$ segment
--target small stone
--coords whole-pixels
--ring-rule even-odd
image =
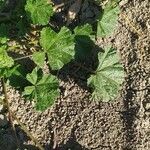
[[[0,127],[3,127],[7,125],[8,123],[8,121],[5,115],[1,114],[0,115]]]
[[[150,103],[147,103],[145,107],[146,111],[149,111],[150,109]]]
[[[119,6],[122,6],[128,3],[128,0],[122,0],[119,4]]]
[[[0,113],[2,113],[4,109],[4,105],[0,104]]]

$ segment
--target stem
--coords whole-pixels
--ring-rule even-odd
[[[23,123],[20,122],[20,121],[12,111],[11,112],[11,113],[13,117],[18,123],[23,131],[28,135],[26,136],[29,136],[31,140],[35,143],[40,150],[44,150],[43,146],[42,145],[38,143],[37,139],[35,138],[34,137],[28,130]]]
[[[15,127],[13,123],[13,120],[11,112],[9,103],[8,98],[7,92],[7,88],[4,77],[0,80],[2,81],[2,85],[5,98],[4,100],[4,104],[6,105],[8,111],[8,115],[9,121],[12,127],[16,141],[17,145],[17,146],[20,150],[20,147],[19,140],[18,140]]]
[[[32,57],[32,55],[28,55],[26,56],[25,56],[14,59],[14,61],[16,61],[24,59],[31,57]]]

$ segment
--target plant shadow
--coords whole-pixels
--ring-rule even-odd
[[[89,149],[83,146],[79,143],[77,141],[76,137],[74,133],[74,127],[71,131],[71,133],[70,137],[66,143],[64,145],[63,143],[58,146],[60,147],[56,147],[55,149],[52,150],[70,150],[68,149],[73,150],[89,150]]]
[[[28,86],[29,85],[31,84],[26,80],[26,75],[31,72],[32,72],[32,71],[35,67],[36,66],[34,62],[29,58],[31,57],[27,57],[21,54],[19,54],[15,52],[9,52],[8,55],[12,57],[19,66],[18,66],[17,70],[19,73],[19,75],[14,74],[9,77],[9,84],[19,90],[20,92],[23,91],[24,87]],[[25,57],[24,59],[19,59],[22,58]]]
[[[98,54],[99,52],[103,52],[103,49],[102,49],[94,43],[94,41],[88,36],[84,35],[80,35],[75,37],[75,53],[74,60],[63,66],[59,71],[59,73],[58,78],[66,82],[70,79],[73,79],[75,83],[79,85],[82,88],[87,90],[88,89],[89,89],[87,85],[87,81],[90,76],[91,75],[95,72],[98,66],[99,62],[98,58]]]
[[[133,140],[136,136],[135,122],[137,115],[138,112],[140,107],[136,104],[135,106],[135,101],[133,101],[133,98],[136,93],[137,92],[133,90],[131,86],[131,84],[133,81],[134,80],[129,77],[128,76],[127,86],[124,90],[126,91],[126,95],[125,93],[123,100],[124,107],[124,111],[122,112],[121,113],[121,117],[123,121],[124,126],[125,138],[126,144],[124,148],[122,149],[124,150],[128,150],[132,149],[132,146],[134,142]]]
[[[33,144],[24,144],[29,142],[27,141],[31,141],[31,140],[27,135],[21,128],[19,128],[21,127],[17,125],[16,127],[15,125],[15,129],[17,134],[17,139],[19,143],[19,147],[18,147],[15,135],[14,136],[14,132],[10,126],[6,127],[2,130],[1,128],[0,137],[0,150],[15,150],[19,148],[21,149],[19,150],[39,150],[38,147],[37,147]]]

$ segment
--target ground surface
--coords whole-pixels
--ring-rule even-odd
[[[52,107],[41,113],[34,110],[33,105],[35,104],[23,100],[18,92],[11,88],[9,90],[9,98],[12,110],[18,118],[26,127],[35,138],[43,145],[46,150],[56,149],[57,150],[65,150],[69,149],[74,150],[149,150],[150,148],[150,71],[150,38],[149,40],[150,31],[149,8],[150,8],[148,0],[134,0],[130,1],[122,1],[121,6],[121,14],[120,12],[118,27],[113,36],[112,36],[105,40],[101,39],[98,40],[98,44],[101,48],[105,45],[111,44],[116,47],[120,56],[126,72],[126,78],[119,96],[114,102],[106,103],[90,101],[89,98],[89,94],[86,87],[87,74],[82,72],[84,70],[77,70],[77,67],[72,65],[73,64],[67,66],[67,72],[64,68],[60,74],[60,85],[63,90],[61,96]],[[1,135],[4,142],[0,142],[0,150],[15,150],[15,143],[11,129],[7,128],[3,134]],[[26,148],[30,150],[37,149],[33,142],[25,134],[20,127],[16,125],[18,138],[19,138],[21,143],[24,143]]]

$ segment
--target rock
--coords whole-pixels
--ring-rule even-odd
[[[147,103],[145,107],[146,111],[150,111],[150,103]]]
[[[126,5],[128,2],[128,0],[123,0],[121,1],[120,1],[119,5],[120,7]]]

